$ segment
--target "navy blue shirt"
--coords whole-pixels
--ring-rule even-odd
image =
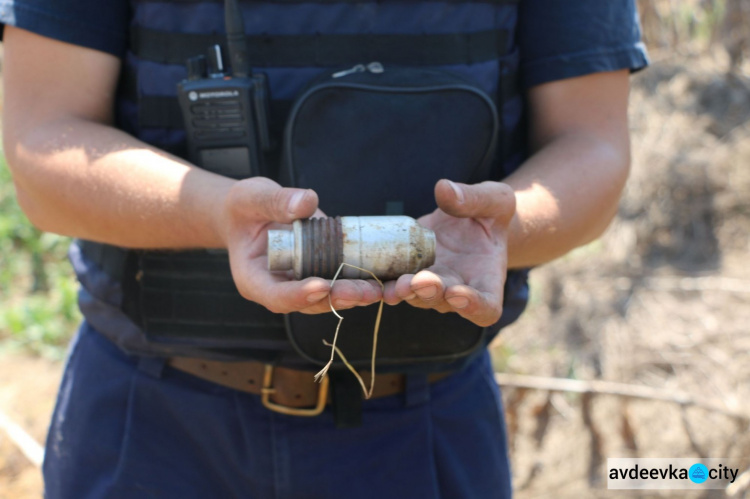
[[[627,68],[633,71],[646,67],[648,61],[645,48],[641,41],[641,34],[634,0],[575,0],[521,0],[517,33],[521,56],[521,83],[524,88],[552,81],[593,73]],[[109,53],[120,57],[125,54],[128,41],[129,19],[129,2],[125,0],[106,1],[98,0],[0,0],[0,22],[16,26],[45,36]]]

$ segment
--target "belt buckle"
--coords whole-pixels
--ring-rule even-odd
[[[311,417],[316,416],[322,413],[326,404],[328,395],[329,379],[327,374],[322,378],[318,391],[318,397],[316,406],[311,408],[299,408],[291,407],[276,403],[270,400],[270,396],[275,392],[275,388],[272,387],[274,366],[270,364],[266,364],[264,374],[263,385],[261,391],[261,401],[264,406],[271,411],[287,415],[307,417]]]

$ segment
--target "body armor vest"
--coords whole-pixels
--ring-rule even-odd
[[[445,70],[471,82],[493,100],[498,115],[498,140],[488,168],[475,177],[472,172],[456,173],[452,180],[467,182],[500,180],[519,167],[525,155],[522,125],[523,101],[517,89],[518,52],[515,42],[518,1],[508,0],[444,1],[281,0],[240,2],[252,70],[267,74],[270,90],[270,134],[278,147],[266,155],[266,164],[273,166],[269,175],[284,185],[315,188],[326,215],[383,215],[394,206],[406,206],[405,213],[416,218],[435,209],[434,200],[407,201],[409,190],[418,187],[432,191],[435,179],[418,171],[407,174],[402,193],[393,186],[391,199],[383,199],[382,210],[364,213],[357,210],[356,195],[349,204],[336,204],[336,193],[347,187],[337,178],[326,178],[312,185],[301,185],[280,169],[284,127],[297,97],[320,75],[376,60],[388,71],[390,67]],[[336,318],[329,314],[314,316],[274,314],[238,295],[224,258],[205,251],[170,253],[128,252],[109,246],[79,241],[84,255],[123,283],[123,310],[148,333],[133,346],[102,325],[96,327],[126,350],[141,354],[198,355],[276,360],[288,364],[317,362],[296,341],[311,331],[333,332]],[[141,140],[184,158],[186,149],[182,118],[176,95],[177,84],[186,77],[185,60],[204,53],[212,43],[225,44],[223,2],[215,0],[132,0],[130,47],[124,60],[116,106],[117,126]],[[385,308],[377,364],[385,370],[408,370],[409,366],[420,366],[429,371],[460,361],[488,342],[496,331],[518,318],[527,300],[526,271],[510,271],[506,284],[504,313],[500,323],[485,331],[456,315],[419,310],[405,304]],[[358,328],[366,332],[361,348],[369,349],[374,310],[369,307],[346,311],[341,347],[356,359]],[[423,339],[404,355],[404,338],[419,329]],[[401,173],[394,169],[367,180],[372,183]]]

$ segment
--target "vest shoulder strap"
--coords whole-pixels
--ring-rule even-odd
[[[248,57],[254,66],[301,67],[332,67],[365,61],[375,60],[386,64],[435,66],[465,64],[472,64],[497,59],[508,51],[513,42],[509,30],[487,30],[467,33],[415,34],[322,34],[300,35],[247,35]],[[134,26],[131,30],[131,45],[133,53],[140,59],[165,64],[183,65],[188,58],[205,52],[207,47],[225,42],[225,35],[218,33],[211,34],[179,33]]]

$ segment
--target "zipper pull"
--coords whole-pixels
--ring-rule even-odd
[[[340,71],[335,73],[330,76],[333,78],[340,78],[352,74],[365,72],[369,72],[375,74],[379,74],[384,72],[384,66],[379,62],[371,62],[366,65],[362,64],[358,64],[349,69]]]
[[[379,74],[384,72],[384,67],[380,62],[374,61],[375,62],[370,62],[366,67],[367,71],[368,71],[374,74]]]
[[[366,66],[362,64],[358,64],[349,69],[340,71],[332,74],[332,78],[338,78],[346,76],[351,74],[358,73],[366,71]]]

